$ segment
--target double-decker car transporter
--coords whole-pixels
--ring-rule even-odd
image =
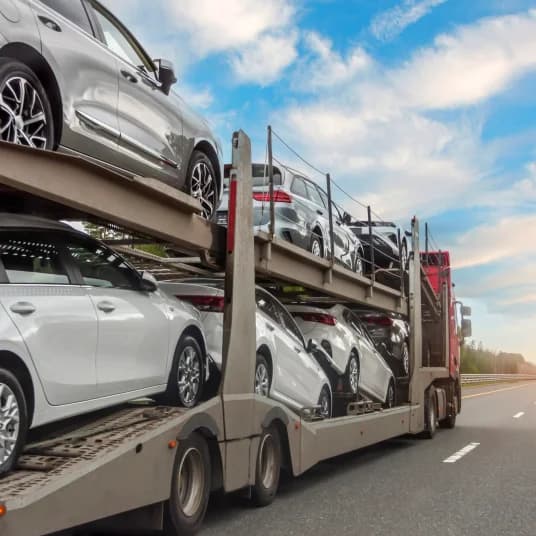
[[[254,235],[252,219],[251,151],[249,138],[240,131],[233,136],[228,230],[202,219],[199,202],[154,180],[140,178],[128,179],[79,158],[0,143],[0,209],[12,208],[62,219],[78,218],[117,226],[169,244],[190,255],[199,255],[206,269],[225,271],[224,347],[221,384],[217,395],[191,409],[152,405],[143,402],[109,410],[104,415],[79,417],[28,445],[15,470],[0,481],[0,535],[5,536],[46,534],[90,523],[105,529],[164,529],[167,534],[192,533],[202,525],[210,490],[248,490],[259,505],[268,504],[274,497],[282,464],[298,476],[319,461],[403,434],[434,434],[436,420],[452,422],[459,407],[446,386],[453,380],[449,371],[449,323],[448,290],[445,286],[437,297],[421,267],[418,220],[413,221],[406,295],[267,235]],[[344,417],[318,419],[314,409],[297,414],[279,402],[253,394],[255,363],[255,279],[303,287],[311,296],[408,315],[411,328],[410,373],[407,401],[391,409],[362,412],[357,402],[349,403]],[[442,348],[442,366],[422,367],[422,348],[427,332],[441,339],[435,347]]]

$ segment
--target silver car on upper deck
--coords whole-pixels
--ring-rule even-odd
[[[177,80],[170,61],[152,59],[126,27],[109,11],[96,0],[0,0],[0,140],[12,142],[42,149],[58,150],[84,156],[127,174],[157,178],[200,199],[205,216],[212,217],[219,203],[222,192],[222,155],[221,148],[206,121],[193,112],[179,96],[170,90]]]

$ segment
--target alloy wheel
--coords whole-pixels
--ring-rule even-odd
[[[321,246],[320,242],[317,238],[313,238],[313,240],[311,246],[311,253],[316,256],[318,257],[322,257]]]
[[[407,376],[409,373],[409,351],[408,346],[404,343],[402,350],[402,363],[404,372]]]
[[[277,477],[276,470],[277,466],[276,461],[277,457],[275,439],[269,432],[262,439],[259,451],[259,457],[260,465],[259,470],[261,482],[264,488],[268,489],[272,487]]]
[[[331,418],[330,417],[330,397],[329,393],[326,388],[324,388],[321,393],[319,402],[320,410],[320,415],[325,419]]]
[[[268,397],[269,393],[270,380],[269,379],[269,373],[264,363],[259,363],[256,368],[255,377],[255,394],[263,396]]]
[[[362,258],[360,253],[358,251],[357,256],[355,260],[354,271],[354,272],[358,274],[363,274],[363,263]]]
[[[356,394],[358,392],[359,372],[359,366],[357,360],[354,355],[350,360],[348,373],[349,379],[349,383],[352,393]]]
[[[15,394],[7,384],[0,383],[0,467],[9,459],[13,453],[19,436],[20,426],[20,409]]]
[[[18,76],[7,79],[0,89],[0,140],[40,149],[45,149],[48,143],[49,129],[43,103],[38,92],[29,81],[22,77]]]
[[[178,389],[181,402],[188,407],[195,404],[200,389],[201,377],[201,364],[199,356],[193,347],[187,346],[180,355],[178,365]]]
[[[394,407],[394,390],[393,385],[394,384],[390,383],[388,389],[387,397],[387,401],[386,405],[389,409],[390,408]]]
[[[203,212],[203,216],[208,219],[211,218],[214,212],[216,204],[216,181],[210,168],[205,162],[198,162],[193,168],[190,179],[191,196],[199,200],[201,204]]]

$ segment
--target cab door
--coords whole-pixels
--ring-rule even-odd
[[[89,1],[88,5],[96,23],[100,38],[118,67],[119,92],[118,97],[118,116],[120,135],[120,148],[127,162],[125,167],[142,176],[158,178],[175,187],[183,185],[178,185],[179,173],[189,163],[182,161],[181,155],[184,153],[183,126],[179,99],[173,94],[166,95],[162,90],[156,75],[156,66],[130,32],[108,11],[96,2]]]

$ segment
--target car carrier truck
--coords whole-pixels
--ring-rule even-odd
[[[199,257],[204,271],[225,273],[224,345],[221,384],[217,394],[192,409],[161,406],[142,401],[60,425],[28,445],[16,469],[0,481],[0,535],[5,536],[37,536],[89,524],[101,530],[163,530],[167,535],[194,534],[202,525],[210,492],[245,490],[257,505],[267,505],[275,498],[282,466],[296,476],[326,459],[404,434],[434,435],[437,422],[454,426],[460,398],[451,367],[457,341],[452,335],[451,283],[443,280],[436,286],[423,268],[419,245],[419,220],[412,220],[412,247],[408,262],[407,285],[401,290],[393,289],[265,234],[254,234],[252,220],[251,148],[248,136],[241,131],[233,134],[229,218],[227,230],[203,219],[198,201],[149,178],[127,178],[80,158],[0,143],[0,203],[2,210],[13,209],[60,219],[78,219],[123,228],[134,234],[172,245],[175,250]],[[391,410],[364,409],[361,401],[349,399],[344,416],[321,420],[313,407],[298,414],[274,400],[254,395],[255,337],[255,282],[301,286],[312,295],[351,305],[362,305],[407,316],[411,327],[410,354],[410,377],[407,398]],[[434,360],[421,359],[431,344]]]

